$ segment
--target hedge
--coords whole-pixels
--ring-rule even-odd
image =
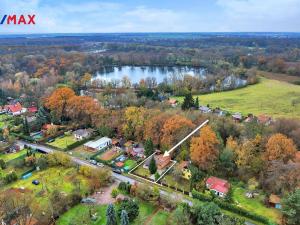
[[[35,140],[31,137],[26,135],[15,133],[12,132],[11,134],[16,137],[18,137],[30,142],[34,142]]]
[[[203,194],[194,190],[193,189],[192,194],[193,198],[197,199],[201,201],[212,201],[216,204],[221,208],[235,213],[253,220],[264,223],[265,224],[270,224],[268,219],[266,217],[258,215],[254,213],[239,207],[235,205],[230,204],[221,200],[222,199],[214,198],[210,197]]]

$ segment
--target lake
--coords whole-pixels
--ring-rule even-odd
[[[155,77],[158,83],[160,83],[166,78],[174,74],[182,75],[186,75],[186,74],[194,76],[198,76],[205,79],[205,69],[201,68],[184,67],[167,67],[135,66],[122,66],[120,67],[106,67],[98,71],[93,79],[100,79],[107,82],[111,82],[113,80],[121,80],[124,76],[128,76],[132,83],[139,83],[140,80],[149,77]]]

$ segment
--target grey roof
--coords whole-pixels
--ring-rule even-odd
[[[86,136],[90,135],[93,131],[92,129],[79,129],[73,132],[74,135],[82,136]]]

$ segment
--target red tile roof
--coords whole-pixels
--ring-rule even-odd
[[[208,188],[225,194],[229,191],[230,185],[228,182],[228,181],[215,177],[209,177],[206,182],[206,184],[208,187]]]
[[[12,105],[6,105],[5,108],[13,113],[16,112],[18,112],[22,110],[22,106],[18,101],[16,104]]]
[[[32,106],[28,108],[28,111],[31,113],[36,113],[38,110],[36,106]]]

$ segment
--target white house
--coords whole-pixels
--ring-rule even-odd
[[[84,144],[84,148],[85,147],[91,150],[96,151],[101,150],[106,147],[110,146],[112,144],[112,140],[110,138],[106,137],[103,137],[95,141],[90,141]]]
[[[92,135],[93,131],[92,129],[79,129],[73,132],[73,134],[75,139],[78,140],[82,140],[88,138]]]

